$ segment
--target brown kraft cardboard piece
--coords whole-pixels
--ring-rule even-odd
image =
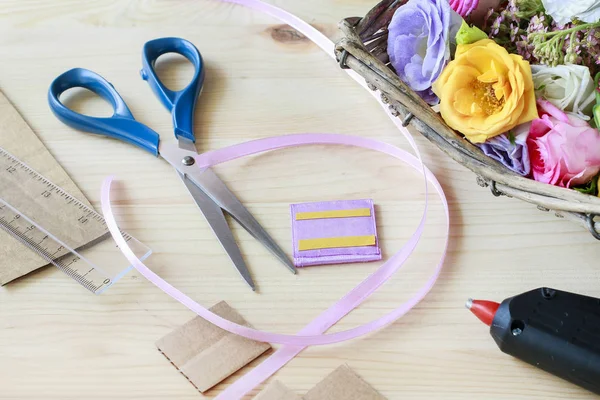
[[[205,392],[252,361],[271,348],[270,344],[254,341],[225,331],[200,317],[196,317],[157,341],[156,345],[163,354],[200,392]],[[223,301],[210,308],[212,312],[232,322],[251,327],[247,321],[224,301]]]
[[[19,113],[5,96],[0,91],[0,147],[23,162],[85,204],[91,207],[91,205],[80,190],[50,153]],[[0,229],[0,285],[3,285],[48,264],[44,259],[37,255],[7,233]]]
[[[386,400],[386,398],[380,394],[349,367],[344,364],[335,370],[304,395],[304,400],[363,400]]]

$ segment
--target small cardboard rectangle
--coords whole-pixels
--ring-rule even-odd
[[[380,394],[349,367],[346,365],[342,365],[335,370],[314,387],[307,393],[303,397],[304,400],[320,400],[324,399],[331,400],[386,400],[386,398]]]
[[[290,389],[278,380],[272,382],[256,396],[253,400],[303,400],[303,398]]]
[[[205,392],[252,361],[271,348],[270,344],[254,341],[225,331],[200,317],[196,317],[157,341],[156,345],[163,354],[200,392]],[[251,327],[247,321],[224,301],[223,301],[210,308],[214,313],[232,322]]]

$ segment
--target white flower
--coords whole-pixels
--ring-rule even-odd
[[[585,22],[597,22],[600,18],[600,0],[542,0],[543,5],[547,14],[548,14],[560,25],[564,25],[572,20],[576,18]]]
[[[534,86],[536,90],[536,97],[543,97],[557,107],[566,112],[571,112],[577,114],[585,119],[590,119],[584,114],[591,114],[591,110],[594,104],[595,98],[594,82],[587,67],[579,65],[568,64],[554,67],[550,67],[543,65],[531,65],[532,74]]]

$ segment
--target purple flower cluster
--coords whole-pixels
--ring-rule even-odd
[[[586,31],[581,31],[581,39],[579,39],[579,44],[577,48],[580,61],[579,64],[590,66],[592,65],[599,66],[600,64],[600,32],[595,27]],[[592,72],[598,71],[599,67],[591,68]]]
[[[486,16],[484,29],[489,37],[512,53],[518,54],[531,63],[553,65],[568,63],[583,65],[589,67],[593,77],[600,69],[600,31],[595,26],[579,27],[571,23],[561,26],[554,22],[551,17],[545,14],[540,2],[525,0],[508,0],[504,7],[496,10],[490,9]]]
[[[543,8],[537,8],[529,6],[526,10],[522,9],[522,5],[520,0],[509,0],[504,8],[498,10],[490,9],[486,17],[484,30],[488,33],[489,37],[504,47],[511,53],[515,53],[520,55],[525,59],[533,62],[537,61],[533,53],[533,46],[528,40],[529,33],[533,32],[544,31],[547,29],[544,15],[543,14]]]

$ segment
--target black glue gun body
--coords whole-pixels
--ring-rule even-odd
[[[528,363],[600,395],[600,299],[570,293],[547,288],[541,288],[504,300],[500,305],[493,319],[490,329],[490,333],[502,351]]]

